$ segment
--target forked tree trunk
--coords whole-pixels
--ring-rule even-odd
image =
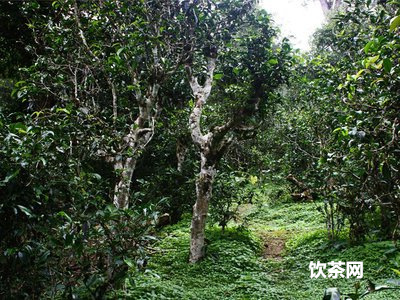
[[[122,53],[129,74],[131,78],[131,85],[138,88],[133,91],[134,96],[137,103],[138,113],[135,122],[131,126],[130,132],[120,141],[119,147],[117,155],[111,155],[103,150],[97,151],[109,162],[113,163],[116,176],[116,180],[114,188],[113,203],[118,208],[124,209],[128,208],[129,204],[130,187],[137,160],[140,152],[144,149],[151,140],[155,130],[155,122],[159,114],[160,110],[158,99],[158,93],[160,88],[160,84],[164,79],[164,71],[159,54],[158,46],[155,43],[152,49],[152,62],[150,59],[150,67],[149,73],[152,74],[152,81],[147,81],[144,70],[133,68],[130,63],[131,58]],[[105,71],[103,65],[104,61],[93,52],[86,39],[80,19],[81,12],[79,11],[78,2],[74,0],[73,12],[80,39],[87,52],[102,70]],[[111,91],[112,101],[112,116],[114,125],[116,125],[118,118],[118,85],[114,83],[112,79],[108,77],[106,79]],[[73,81],[75,85],[75,99],[78,99],[78,86],[76,72],[75,70]],[[154,35],[161,34],[161,27],[159,28],[153,23]],[[140,82],[146,82],[149,84],[145,90]],[[127,158],[126,152],[135,153]],[[123,34],[121,31],[117,33]]]
[[[135,122],[136,128],[132,127],[130,132],[123,138],[123,144],[119,147],[129,149],[133,154],[133,156],[125,157],[121,154],[116,156],[112,160],[114,164],[114,170],[117,176],[114,188],[113,202],[116,207],[122,209],[128,208],[129,204],[130,188],[139,153],[143,150],[152,139],[155,129],[155,123],[160,111],[157,101],[159,85],[155,84],[148,90],[147,97],[142,97],[141,93],[137,93],[136,95],[139,105],[139,114]]]
[[[197,200],[193,207],[193,213],[191,227],[190,257],[188,262],[194,263],[202,259],[205,255],[205,227],[209,204],[212,194],[212,186],[216,172],[214,165],[208,165],[205,156],[201,152],[201,170],[196,182],[196,190]]]
[[[194,263],[202,259],[205,254],[205,228],[209,202],[212,194],[212,186],[215,174],[215,163],[211,163],[210,157],[212,133],[202,134],[201,129],[201,118],[203,107],[206,103],[211,91],[213,79],[213,75],[216,64],[216,58],[208,58],[207,75],[204,85],[200,85],[197,78],[193,75],[192,70],[190,65],[186,65],[186,70],[191,88],[195,99],[195,104],[189,118],[189,126],[193,143],[199,148],[201,161],[200,166],[200,171],[196,183],[196,193],[197,197],[195,205],[193,207],[193,212],[191,228],[191,232],[190,253],[189,262]]]
[[[213,75],[216,64],[216,57],[208,57],[207,74],[204,84],[200,85],[197,78],[193,74],[190,65],[186,65],[186,70],[191,88],[195,99],[195,104],[189,118],[189,126],[193,142],[198,148],[200,152],[200,171],[196,183],[196,193],[197,199],[193,209],[191,229],[190,255],[189,260],[190,263],[195,263],[202,259],[205,255],[205,227],[209,204],[212,194],[212,186],[216,172],[216,165],[231,142],[231,138],[225,136],[234,123],[228,122],[222,126],[218,126],[208,131],[206,135],[201,132],[201,118],[203,109],[211,92],[213,80]]]
[[[113,202],[116,207],[120,209],[124,209],[128,208],[129,204],[130,188],[139,153],[143,150],[152,139],[155,129],[155,122],[161,109],[157,102],[157,98],[159,89],[159,84],[156,83],[149,87],[145,96],[139,90],[135,94],[139,108],[139,113],[135,121],[135,126],[132,126],[130,132],[123,138],[123,142],[120,147],[121,148],[129,149],[133,154],[133,156],[125,157],[122,153],[113,158],[114,168],[115,173],[117,174],[114,189]],[[133,73],[132,75],[134,84],[139,84]]]
[[[193,73],[190,65],[186,65],[186,71],[195,101],[195,104],[189,118],[189,126],[193,143],[198,147],[201,159],[200,166],[200,171],[196,183],[196,189],[197,199],[193,209],[191,232],[190,252],[189,263],[195,263],[202,259],[205,255],[205,229],[209,203],[212,195],[212,186],[216,172],[216,165],[223,156],[229,146],[232,142],[234,137],[228,133],[234,128],[239,129],[237,126],[242,119],[243,113],[239,113],[224,124],[220,126],[215,126],[208,130],[207,134],[203,134],[201,128],[201,118],[203,109],[206,104],[211,92],[213,80],[213,76],[216,65],[216,56],[208,58],[206,79],[203,84],[199,84],[197,77]],[[258,101],[252,105],[257,105]]]
[[[116,207],[122,209],[128,208],[129,204],[130,188],[138,157],[138,153],[143,150],[152,139],[154,132],[155,121],[158,115],[159,109],[151,115],[142,111],[138,118],[136,123],[138,126],[142,126],[142,120],[145,115],[147,122],[150,126],[146,128],[137,128],[132,130],[124,139],[126,147],[130,149],[134,156],[127,157],[122,155],[118,155],[111,160],[114,164],[114,170],[116,174],[116,180],[114,188],[113,202]]]

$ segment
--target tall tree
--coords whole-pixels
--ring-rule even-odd
[[[31,98],[32,105],[36,110],[55,105],[78,111],[80,122],[91,124],[90,152],[102,156],[105,161],[112,164],[115,174],[113,201],[117,208],[126,208],[129,204],[130,186],[138,158],[154,135],[158,116],[161,108],[160,101],[160,88],[167,75],[171,75],[180,63],[182,57],[177,49],[177,17],[181,7],[174,1],[108,1],[54,1],[55,13],[50,16],[42,16],[31,20],[31,27],[35,28],[35,39],[46,51],[37,55],[36,63],[30,70],[31,74],[28,89],[37,93]],[[51,101],[38,102],[38,98]],[[89,141],[78,141],[83,144]]]
[[[196,186],[197,200],[193,207],[193,214],[191,228],[190,262],[195,263],[205,256],[205,227],[209,204],[212,194],[212,185],[217,172],[217,164],[233,141],[255,131],[257,126],[256,118],[259,114],[261,105],[264,109],[269,99],[269,93],[283,81],[286,55],[290,47],[286,46],[275,52],[272,45],[272,39],[275,34],[274,30],[270,28],[268,16],[264,13],[255,13],[254,1],[223,1],[210,5],[208,1],[199,1],[193,8],[193,13],[187,18],[192,18],[187,35],[188,47],[185,69],[194,100],[189,120],[189,126],[193,143],[197,146],[200,158],[200,171],[197,177]],[[204,17],[196,18],[196,13]],[[277,56],[282,56],[282,61],[278,60]]]

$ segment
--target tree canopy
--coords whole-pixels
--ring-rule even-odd
[[[367,245],[380,241],[398,241],[400,220],[400,150],[399,146],[400,112],[400,15],[399,1],[319,1],[328,20],[313,36],[311,51],[304,53],[292,46],[290,39],[282,36],[269,13],[259,8],[254,0],[144,0],[138,1],[110,0],[96,1],[59,0],[55,1],[0,1],[1,58],[0,65],[0,219],[0,297],[5,299],[44,298],[58,299],[155,298],[177,299],[194,297],[158,287],[156,270],[162,273],[175,264],[167,259],[185,259],[177,268],[186,276],[215,276],[203,273],[211,264],[220,279],[228,272],[220,257],[229,255],[233,265],[253,275],[233,274],[239,281],[248,276],[260,283],[263,267],[249,256],[262,251],[264,259],[279,258],[284,247],[294,256],[311,257],[299,250],[308,239],[319,238],[314,248],[321,249],[323,240],[336,255],[346,245]],[[214,298],[261,299],[259,295],[239,289]],[[278,226],[287,219],[296,223],[301,219],[304,236],[296,238],[290,225]],[[262,220],[283,236],[273,236]],[[392,268],[398,272],[398,262],[391,261]],[[365,295],[382,290],[369,288]],[[384,255],[399,251],[396,246]],[[286,268],[295,264],[285,259]],[[277,299],[285,294],[273,292]]]

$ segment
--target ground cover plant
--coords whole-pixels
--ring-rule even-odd
[[[268,0],[95,0],[0,1],[0,235],[0,299],[340,299],[395,299],[400,298],[400,257],[398,244],[400,221],[400,114],[400,2],[396,0],[303,1],[299,8],[294,0],[287,3],[286,15],[316,4],[325,20],[312,36],[309,49],[297,49],[296,38],[284,35],[285,29],[267,7]],[[363,278],[312,277],[312,270],[318,263],[363,262]],[[272,2],[281,7],[286,0]]]

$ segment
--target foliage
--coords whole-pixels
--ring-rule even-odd
[[[197,264],[187,264],[190,215],[185,215],[180,223],[163,228],[159,241],[155,246],[158,253],[150,258],[147,271],[133,280],[125,292],[119,291],[116,296],[149,299],[159,298],[163,299],[209,299],[211,294],[213,299],[292,299],[299,297],[306,299],[322,299],[324,289],[329,286],[339,286],[341,290],[352,291],[357,280],[330,280],[326,279],[310,280],[308,265],[311,260],[318,259],[325,262],[343,260],[347,261],[359,260],[364,261],[365,277],[378,284],[385,284],[387,279],[395,275],[391,270],[400,255],[391,242],[367,243],[363,246],[353,246],[346,240],[342,240],[342,246],[330,243],[323,228],[324,222],[322,217],[308,228],[304,228],[304,220],[313,220],[315,212],[313,204],[306,204],[302,212],[300,204],[271,204],[268,199],[260,199],[266,210],[259,212],[258,204],[246,205],[246,210],[240,210],[241,217],[248,216],[248,226],[246,230],[232,222],[226,229],[224,234],[219,227],[209,226],[207,230],[209,256]],[[264,259],[261,255],[265,248],[263,237],[266,233],[286,238],[287,247],[280,259]],[[395,299],[399,294],[395,291],[386,291],[368,297],[365,299]],[[259,218],[266,215],[266,211],[277,218]],[[277,226],[276,222],[282,217],[286,218]],[[362,282],[363,288],[367,282]]]
[[[315,34],[312,52],[305,54],[293,50],[287,39],[278,40],[278,32],[267,13],[253,9],[254,1],[223,0],[219,1],[84,1],[65,0],[61,1],[4,1],[0,3],[0,98],[0,233],[0,298],[71,298],[210,299],[269,299],[320,298],[325,287],[336,286],[345,291],[368,288],[368,284],[339,280],[311,281],[307,266],[310,261],[359,260],[364,262],[366,278],[380,285],[398,273],[400,263],[398,249],[386,239],[397,239],[400,216],[399,137],[400,20],[399,1],[350,1]],[[195,174],[201,163],[191,142],[188,119],[196,104],[186,77],[195,75],[200,85],[208,83],[212,91],[199,123],[205,137],[210,137],[208,162],[214,166],[219,162],[206,235],[207,258],[195,265],[188,265],[189,213],[195,200]],[[292,202],[288,174],[297,177],[313,196],[310,202]],[[125,182],[130,208],[118,210],[112,204],[121,182]],[[278,240],[284,245],[274,260],[265,253]],[[158,216],[166,212],[175,225],[161,228]],[[369,299],[392,299],[398,295],[397,291],[385,291]],[[217,58],[210,80],[205,63]]]
[[[327,220],[327,228],[331,233],[331,237],[335,238],[348,222],[352,239],[361,240],[368,235],[378,232],[380,237],[396,237],[398,215],[397,206],[399,192],[398,161],[398,96],[399,92],[398,77],[398,54],[399,40],[398,29],[390,29],[390,22],[398,13],[398,5],[396,1],[383,5],[374,5],[360,1],[348,2],[345,11],[337,14],[326,26],[315,35],[313,52],[307,57],[298,57],[298,67],[295,71],[286,98],[282,103],[275,118],[278,123],[269,131],[271,136],[268,140],[276,139],[272,145],[272,157],[280,164],[276,168],[286,176],[293,173],[321,198],[325,200],[324,212]]]
[[[216,183],[214,185],[214,195],[211,204],[210,218],[221,227],[223,232],[230,221],[234,221],[237,222],[239,217],[239,208],[241,204],[252,203],[257,189],[258,177],[244,173],[243,175],[238,172],[230,172],[228,173],[222,172],[217,175]]]
[[[1,172],[0,192],[4,197],[0,207],[1,231],[5,233],[2,237],[0,246],[3,254],[0,264],[0,271],[2,298],[34,297],[40,295],[71,297],[75,294],[85,294],[97,298],[106,293],[109,289],[118,285],[127,273],[129,262],[145,256],[144,247],[148,244],[151,237],[149,230],[155,223],[155,217],[151,212],[151,207],[144,207],[131,211],[119,211],[107,205],[107,181],[94,171],[81,156],[86,155],[79,146],[74,144],[74,135],[82,133],[74,122],[74,113],[61,109],[34,114],[33,116],[13,115],[14,122],[1,114],[0,138],[4,141],[0,146]]]
[[[204,260],[197,264],[187,264],[189,233],[188,229],[189,218],[171,227],[166,227],[161,241],[157,246],[161,252],[149,261],[149,270],[136,280],[134,284],[125,293],[118,295],[121,296],[145,299],[160,298],[173,299],[177,298],[194,299],[205,299],[211,295],[216,299],[222,299],[228,297],[233,298],[237,295],[245,295],[254,294],[263,289],[261,278],[267,275],[266,271],[259,262],[256,255],[259,251],[259,242],[249,231],[238,228],[229,228],[223,233],[217,227],[211,227],[206,231],[209,239],[208,250],[209,255]]]

